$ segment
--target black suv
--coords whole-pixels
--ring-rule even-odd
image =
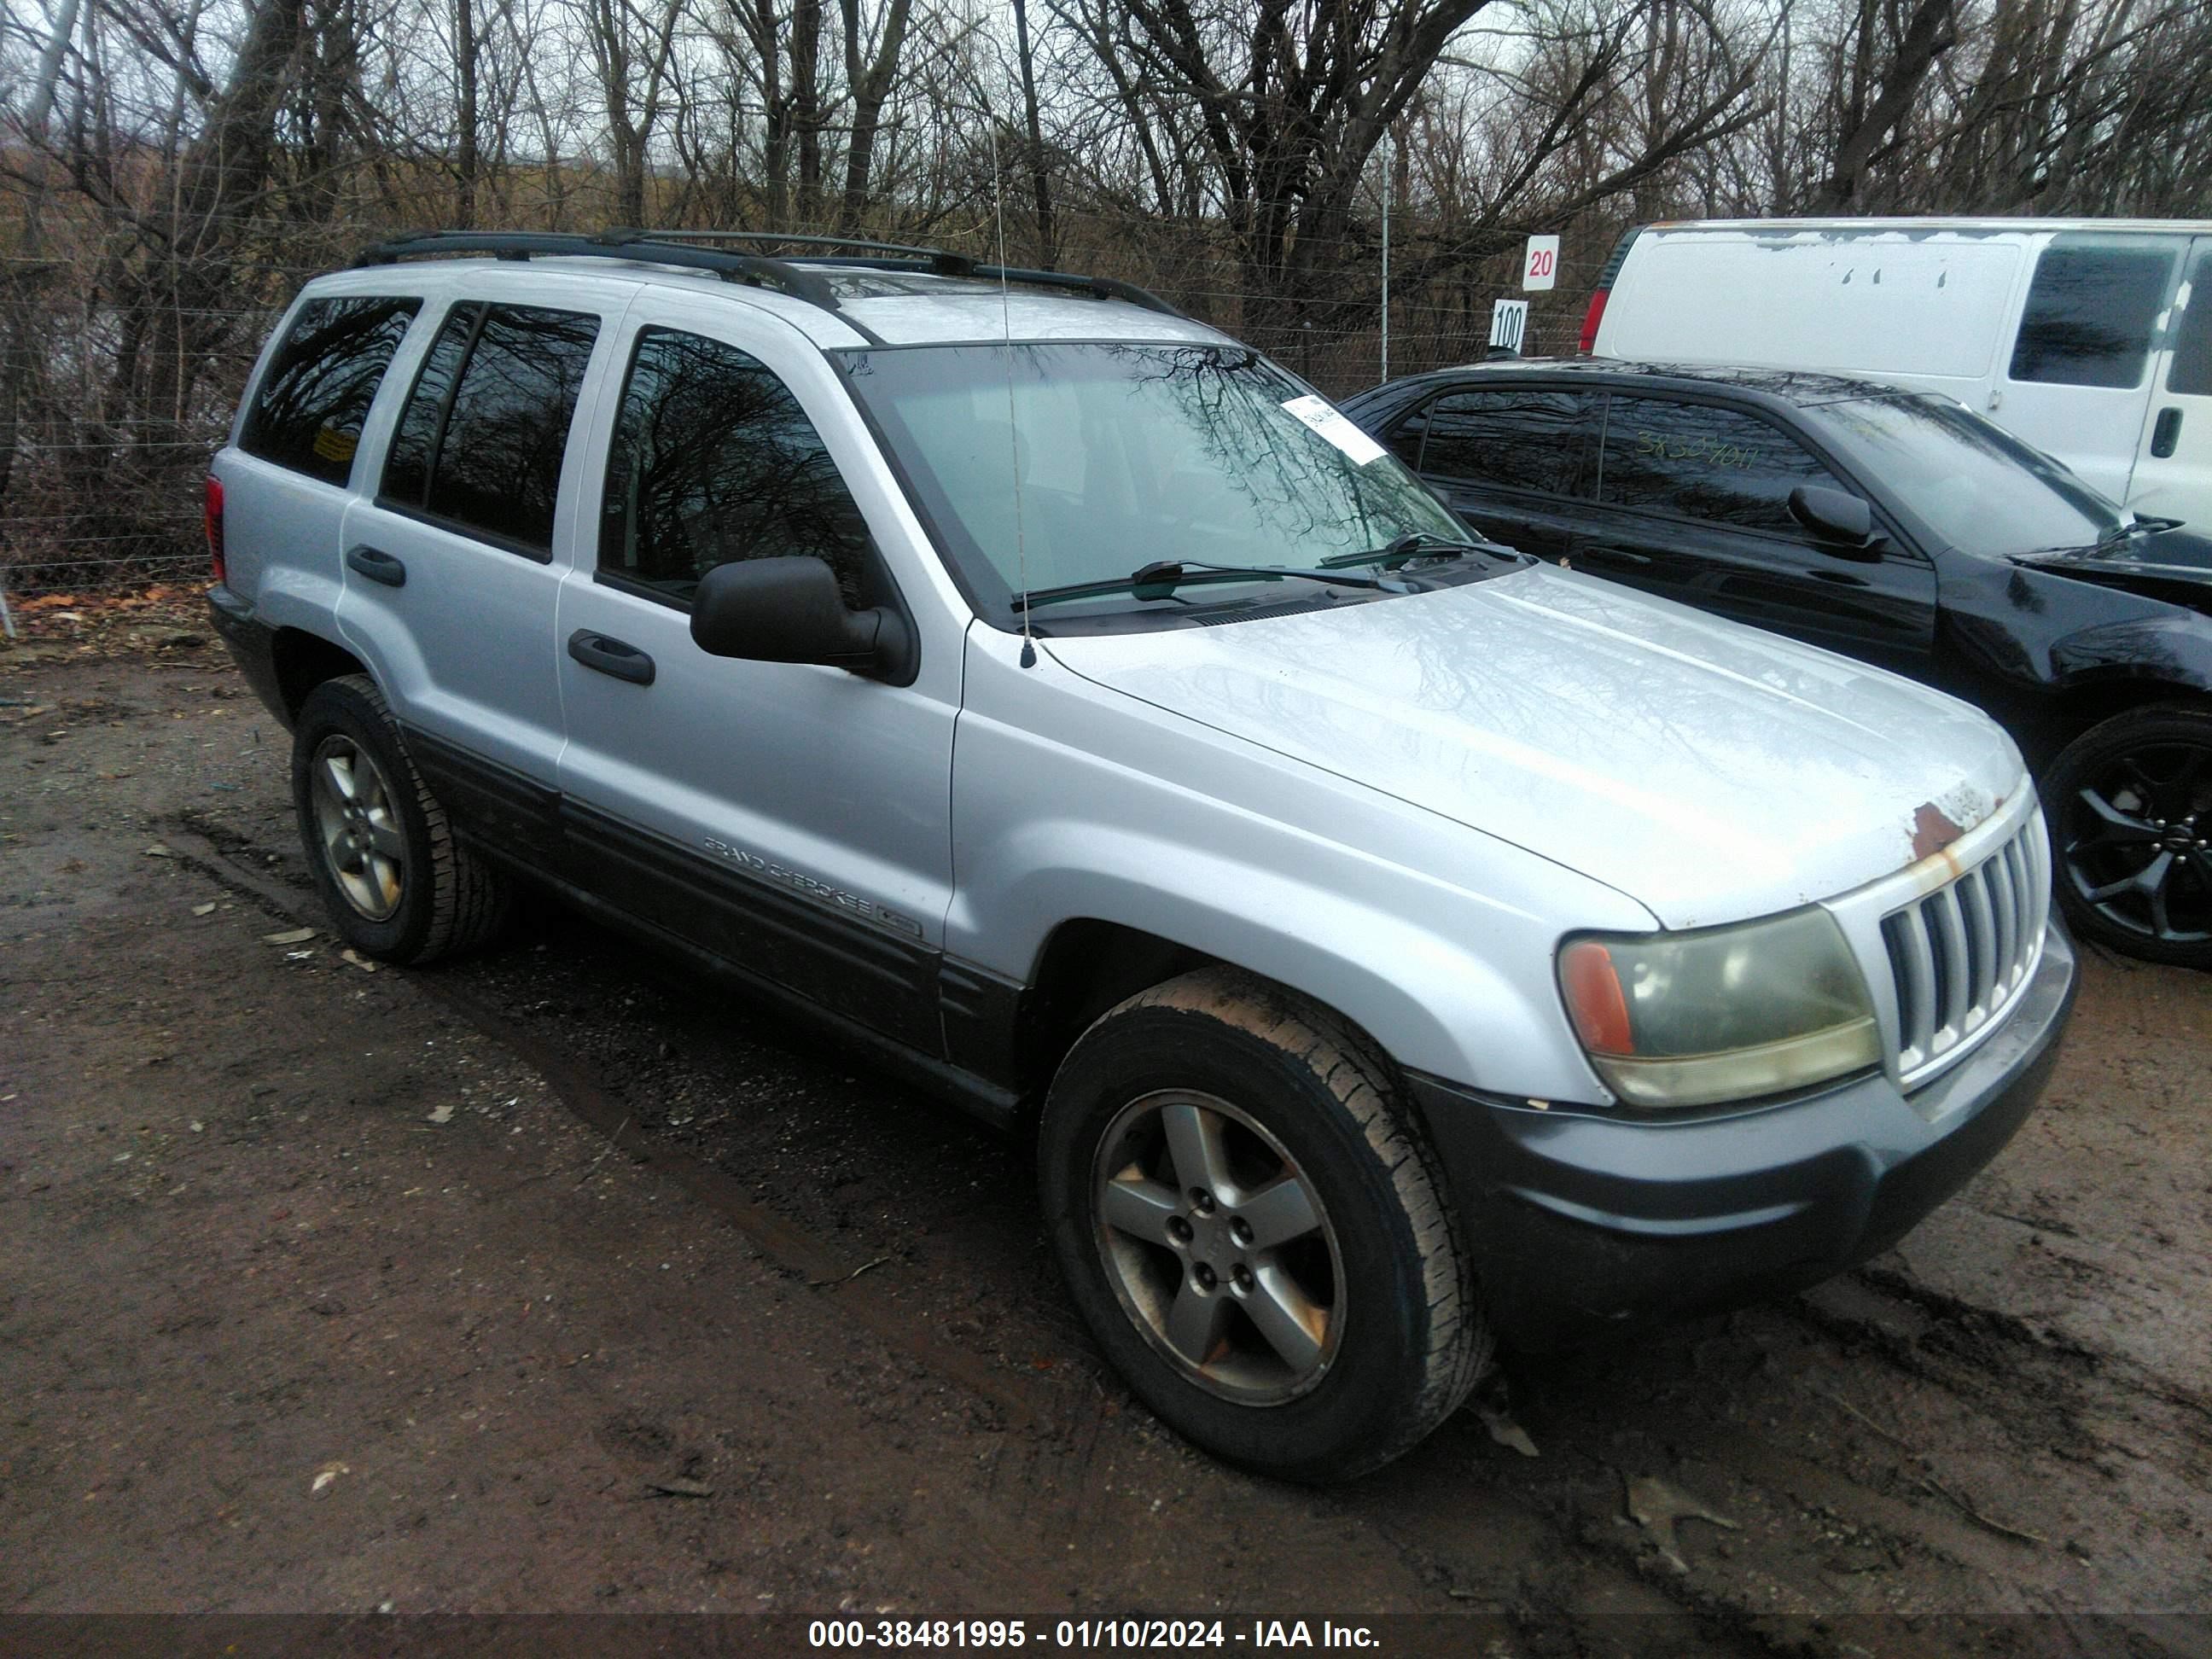
[[[2135,518],[2066,471],[1952,399],[1821,374],[1577,360],[1480,364],[1389,383],[1347,399],[1345,411],[1406,461],[1483,533],[1545,558],[1892,668],[1977,703],[2008,726],[2038,770],[2059,858],[2056,891],[2077,931],[2149,959],[2212,968],[2212,540],[2168,520]]]

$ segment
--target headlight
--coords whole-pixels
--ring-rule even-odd
[[[1561,988],[1571,1018],[1596,1071],[1626,1104],[1650,1109],[1707,1104],[1784,1091],[1875,1067],[1881,1057],[1875,1021],[1865,984],[1840,930],[1828,912],[1812,907],[1757,922],[1681,933],[1577,936],[1564,945],[1558,961]]]

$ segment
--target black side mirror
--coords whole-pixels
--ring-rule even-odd
[[[744,659],[836,665],[866,674],[896,678],[911,649],[903,619],[886,607],[856,611],[847,607],[831,567],[817,556],[781,556],[728,562],[710,569],[700,581],[694,597],[690,628],[695,641],[708,654]]]
[[[1791,515],[1825,550],[1849,556],[1875,557],[1878,538],[1870,507],[1863,499],[1844,491],[1818,485],[1802,485],[1793,489],[1787,502]]]

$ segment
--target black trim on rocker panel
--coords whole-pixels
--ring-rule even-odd
[[[517,770],[489,760],[415,726],[402,727],[407,749],[428,788],[470,837],[527,866],[557,867],[563,855],[559,792]]]
[[[781,1010],[823,1038],[862,1049],[869,1058],[922,1089],[1003,1130],[1018,1121],[1022,1103],[1015,1093],[994,1081],[954,1066],[752,972],[566,879],[553,879],[549,883],[562,897],[599,922],[696,968],[703,975]]]
[[[938,978],[945,1057],[954,1065],[1015,1088],[1020,1087],[1024,1057],[1018,1050],[1017,1036],[1024,985],[973,963],[946,956],[941,958]]]
[[[935,951],[787,890],[566,797],[560,805],[574,869],[590,872],[592,884],[611,902],[830,1010],[933,1056],[942,1050]]]
[[[836,905],[788,890],[659,834],[635,827],[411,726],[403,729],[409,750],[427,784],[453,815],[456,829],[488,855],[550,887],[598,920],[671,953],[805,1020],[836,1041],[855,1042],[924,1088],[1002,1127],[1015,1121],[1021,1106],[1016,1036],[1023,986],[849,915]]]

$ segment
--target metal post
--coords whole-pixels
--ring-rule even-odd
[[[1382,187],[1380,344],[1380,380],[1387,382],[1389,377],[1390,210],[1395,167],[1394,147],[1391,136],[1386,130],[1382,142],[1384,165]]]

